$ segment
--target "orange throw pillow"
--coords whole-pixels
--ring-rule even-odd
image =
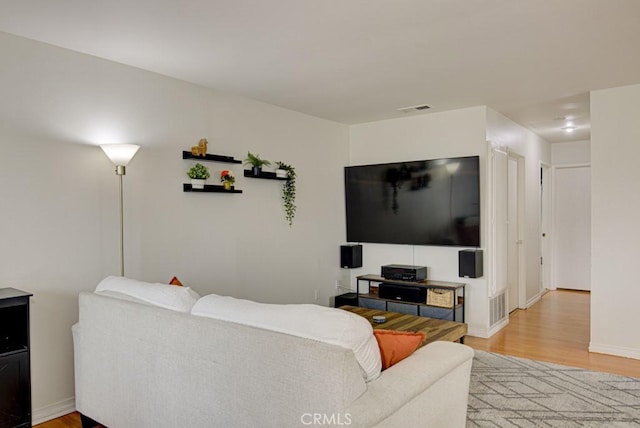
[[[175,275],[170,281],[169,284],[172,285],[179,286],[183,286],[183,285]]]
[[[412,354],[426,338],[425,334],[421,332],[406,332],[378,329],[374,329],[373,333],[378,343],[381,355],[382,363],[382,370],[387,369]]]

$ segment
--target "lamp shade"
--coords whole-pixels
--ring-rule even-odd
[[[452,175],[459,169],[460,165],[460,163],[458,162],[455,162],[451,163],[447,163],[445,166],[446,169],[449,174]]]
[[[134,156],[138,150],[140,146],[133,144],[108,144],[100,146],[105,153],[113,163],[117,166],[126,166],[131,160]]]

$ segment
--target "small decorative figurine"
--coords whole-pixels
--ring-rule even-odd
[[[193,146],[191,150],[192,155],[205,157],[205,156],[207,152],[207,144],[208,144],[207,140],[203,138],[199,142],[197,146]]]

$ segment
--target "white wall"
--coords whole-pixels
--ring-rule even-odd
[[[591,322],[590,351],[625,356],[640,359],[640,313],[637,306],[640,301],[640,290],[637,273],[638,245],[640,241],[640,224],[637,219],[640,208],[640,193],[637,188],[640,181],[640,169],[637,164],[640,153],[640,128],[638,122],[640,99],[640,85],[622,87],[591,92],[591,157],[592,213]]]
[[[94,166],[100,164],[102,155],[93,147],[51,141],[10,131],[2,126],[0,130],[0,194],[3,198],[0,219],[0,287],[12,287],[33,293],[31,312],[31,324],[33,407],[37,414],[56,411],[60,407],[73,406],[73,364],[70,328],[77,319],[77,293],[94,285],[101,279],[101,262],[100,227],[102,210],[100,192],[100,178]],[[0,86],[6,81],[0,78]]]
[[[527,307],[537,301],[541,294],[540,265],[540,162],[551,163],[550,144],[529,130],[519,125],[492,109],[487,109],[487,139],[493,143],[503,147],[525,158],[525,183],[524,219],[525,223],[523,244],[525,271],[525,293]]]
[[[583,140],[581,141],[577,141],[562,143],[557,143],[551,144],[551,161],[553,165],[580,164],[589,164],[591,159],[590,144],[591,144],[589,140]]]
[[[183,193],[181,183],[188,181],[184,171],[194,162],[181,159],[181,146],[168,142],[166,147],[152,147],[138,154],[128,169],[130,209],[129,226],[135,233],[130,245],[128,272],[137,277],[161,281],[176,275],[187,284],[194,284],[200,293],[213,292],[264,301],[286,303],[314,301],[315,289],[319,290],[319,303],[328,305],[339,269],[339,244],[344,232],[344,206],[342,172],[348,148],[346,127],[288,111],[232,97],[217,96],[210,101],[211,120],[219,123],[208,134],[211,153],[229,154],[242,159],[248,149],[272,160],[282,160],[295,166],[298,174],[296,203],[298,207],[292,228],[285,221],[281,201],[281,182],[242,178],[242,166],[222,163],[208,163],[214,182],[222,169],[232,168],[237,176],[236,187],[245,193],[239,195]]]
[[[482,196],[486,188],[485,177],[486,164],[485,123],[485,106],[458,110],[420,115],[351,126],[350,164],[354,165],[463,156],[479,155],[481,175],[480,191]],[[355,287],[355,276],[368,273],[379,274],[381,265],[397,263],[429,266],[429,279],[462,282],[467,282],[466,319],[471,335],[486,336],[488,327],[487,312],[487,293],[485,277],[474,279],[462,279],[458,277],[458,252],[460,248],[454,247],[442,247],[372,244],[363,244],[363,267],[351,271],[351,286]],[[481,215],[482,219],[481,236],[481,247],[486,239],[485,225],[488,220],[485,198],[482,198]]]
[[[0,192],[3,204],[0,214],[0,286],[12,286],[34,293],[32,319],[33,407],[36,421],[73,407],[73,359],[70,327],[77,319],[77,292],[92,289],[103,276],[119,273],[117,181],[112,164],[95,144],[108,142],[141,144],[141,149],[127,168],[125,179],[126,275],[144,280],[165,282],[175,275],[202,294],[216,292],[263,301],[328,303],[335,292],[334,282],[340,277],[338,246],[344,238],[343,166],[347,164],[349,132],[346,126],[210,90],[126,66],[0,33]],[[209,138],[209,152],[244,158],[248,149],[266,158],[294,164],[298,173],[297,214],[292,228],[287,225],[280,202],[280,182],[242,178],[242,166],[208,162],[214,181],[220,170],[232,167],[238,177],[236,185],[244,194],[198,194],[182,192],[182,183],[188,181],[185,172],[192,162],[181,159],[181,153],[203,137]]]

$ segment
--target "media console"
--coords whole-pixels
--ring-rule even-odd
[[[444,281],[424,280],[415,282],[411,281],[391,280],[378,275],[367,274],[356,277],[357,283],[356,292],[358,306],[367,308],[447,320],[465,323],[464,301],[465,297],[465,283],[450,282]],[[426,296],[424,301],[415,302],[381,297],[378,291],[381,284],[388,284],[394,287],[400,287],[404,286],[425,288]],[[367,282],[366,291],[361,292],[360,282]]]

